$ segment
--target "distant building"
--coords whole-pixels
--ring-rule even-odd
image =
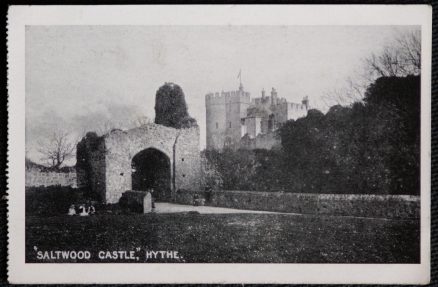
[[[207,136],[206,140],[208,149],[221,149],[226,146],[237,146],[239,143],[243,132],[242,121],[247,115],[247,110],[250,105],[250,94],[244,91],[243,86],[240,85],[239,90],[235,91],[216,93],[211,93],[206,95],[206,122]]]
[[[269,149],[281,144],[275,131],[286,121],[292,119],[296,119],[306,116],[309,108],[309,101],[306,95],[300,104],[288,102],[285,98],[279,98],[276,90],[272,88],[270,96],[267,96],[264,90],[259,98],[255,98],[251,100],[249,93],[244,91],[243,85],[240,84],[239,90],[235,91],[216,93],[210,93],[206,95],[206,109],[207,149],[221,149],[225,147],[236,148],[250,148],[248,149],[261,148]]]

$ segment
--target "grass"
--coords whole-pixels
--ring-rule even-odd
[[[37,260],[34,246],[43,251],[58,250],[89,250],[93,257],[86,262],[115,262],[110,260],[100,260],[97,256],[98,251],[133,250],[138,247],[142,250],[137,253],[141,262],[145,261],[144,250],[176,250],[184,259],[161,259],[154,262],[227,263],[405,263],[418,263],[420,251],[419,238],[419,220],[393,220],[304,215],[264,214],[206,214],[182,213],[178,214],[113,215],[103,214],[91,217],[44,216],[27,216],[26,221],[26,262],[63,262],[59,260]],[[76,262],[70,259],[64,262]]]

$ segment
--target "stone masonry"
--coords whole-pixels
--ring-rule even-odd
[[[279,127],[287,121],[292,119],[295,120],[301,117],[305,117],[310,107],[308,97],[304,97],[301,103],[292,103],[283,98],[278,97],[277,91],[272,87],[271,96],[267,96],[263,89],[261,97],[255,98],[251,98],[250,93],[245,91],[241,83],[238,91],[210,93],[205,96],[206,114],[206,143],[207,149],[215,149],[220,150],[224,148],[231,148],[236,149],[240,148],[251,149],[257,148],[270,149],[275,147],[281,145],[279,137],[275,135]]]
[[[25,178],[25,186],[29,187],[38,186],[57,186],[55,185],[64,186],[70,186],[76,189],[77,185],[77,177],[76,172],[56,172],[52,171],[48,172],[42,171],[35,169],[26,169]]]
[[[94,141],[93,147],[87,144],[87,136],[79,143],[87,148],[78,149],[78,160],[89,161],[88,165],[84,164],[79,165],[77,173],[83,175],[78,177],[79,185],[88,187],[91,193],[98,194],[103,203],[117,203],[125,191],[132,190],[132,160],[135,155],[147,149],[153,149],[164,154],[170,161],[170,183],[172,198],[177,190],[194,189],[199,189],[200,179],[199,127],[195,127],[183,129],[177,129],[152,123],[143,126],[125,131],[119,130],[114,130]],[[81,154],[87,152],[87,156]]]

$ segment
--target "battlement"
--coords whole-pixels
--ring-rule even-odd
[[[248,103],[250,102],[250,93],[248,92],[237,90],[238,91],[220,92],[210,93],[206,94],[205,99],[206,105],[224,105],[228,103],[237,103],[241,102]]]
[[[306,116],[309,105],[308,96],[304,97],[301,103],[294,103],[288,102],[286,98],[279,97],[275,88],[272,88],[270,95],[268,97],[263,89],[260,97],[251,98],[249,93],[244,90],[241,84],[239,89],[234,91],[210,93],[205,95],[207,134],[207,148],[221,149],[225,146],[233,146],[238,147],[243,135],[247,134],[253,136],[277,130],[281,124],[290,119],[295,119]],[[270,149],[274,146],[273,141],[261,142],[251,148],[265,148]]]
[[[285,106],[289,109],[296,110],[307,110],[306,105],[299,103],[283,102],[279,103],[280,105]]]

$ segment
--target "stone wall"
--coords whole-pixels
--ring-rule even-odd
[[[137,154],[130,150],[135,147],[140,149],[142,144],[146,147],[148,143],[142,143],[139,136],[140,130],[134,130],[130,136],[126,131],[115,130],[105,136],[105,141],[107,149],[105,156],[106,160],[106,171],[105,176],[107,180],[106,184],[105,201],[107,203],[116,203],[124,191],[132,190],[131,167],[131,159]]]
[[[154,124],[149,124],[141,127],[126,131],[117,130],[112,132],[105,136],[106,152],[106,197],[105,199],[107,203],[117,203],[123,192],[132,189],[132,169],[131,171],[132,158],[138,153],[148,148],[153,148],[162,152],[169,158],[171,168],[173,165],[173,148],[178,130],[172,128]]]
[[[265,149],[269,150],[279,148],[281,148],[281,140],[279,136],[277,131],[273,131],[275,132],[271,132],[264,134],[260,134],[256,136],[258,137],[252,138],[248,137],[247,135],[243,137],[242,138],[240,142],[240,148],[245,149]]]
[[[132,189],[132,160],[134,156],[143,151],[150,148],[154,149],[162,153],[169,159],[170,165],[171,182],[170,185],[173,190],[188,188],[199,189],[200,165],[199,138],[199,128],[195,127],[184,129],[177,129],[156,124],[150,123],[139,127],[125,131],[119,130],[114,130],[100,138],[98,146],[89,154],[89,159],[91,167],[86,170],[84,177],[90,177],[88,185],[93,193],[101,194],[101,200],[105,203],[117,203],[124,192]]]
[[[281,212],[307,214],[317,214],[347,216],[369,217],[382,218],[420,218],[420,197],[416,196],[398,195],[364,195],[342,194],[315,194],[293,193],[269,192],[233,191],[221,191],[203,192],[183,191],[176,193],[176,202],[183,204],[193,204],[193,198],[195,194],[206,199],[206,205],[220,207]]]
[[[76,172],[45,172],[35,169],[27,169],[25,175],[25,187],[52,186],[57,186],[55,185],[64,186],[70,186],[76,188],[77,186],[77,177]]]
[[[201,160],[199,148],[199,141],[200,137],[199,133],[199,129],[181,129],[175,146],[174,160],[175,176],[175,183],[174,190],[183,189],[191,189],[196,190],[201,187]]]
[[[78,186],[88,188],[88,192],[94,197],[103,200],[105,197],[105,186],[106,178],[105,173],[106,169],[105,160],[105,142],[103,137],[99,137],[94,133],[89,133],[77,144],[77,161],[76,168],[78,180]]]

